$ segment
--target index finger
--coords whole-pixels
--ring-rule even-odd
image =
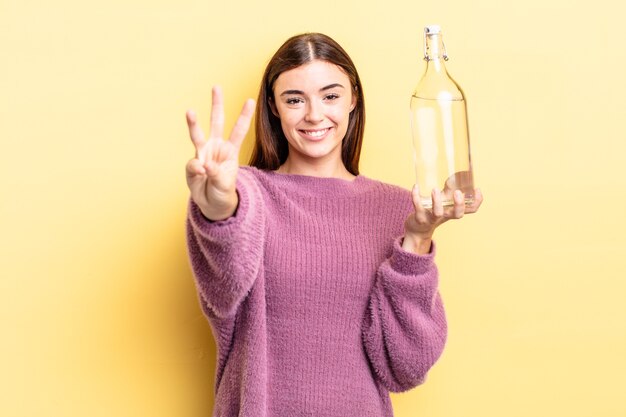
[[[197,117],[196,113],[192,110],[188,110],[186,113],[186,118],[189,130],[190,136],[195,148],[196,152],[196,159],[198,156],[198,150],[205,144],[204,133],[200,127],[197,121]]]

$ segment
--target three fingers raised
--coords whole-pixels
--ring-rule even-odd
[[[209,139],[222,139],[224,132],[224,109],[223,94],[220,86],[215,86],[212,90],[212,97],[211,120]],[[245,103],[230,136],[230,142],[238,148],[240,147],[249,129],[252,118],[254,113],[255,101],[249,98]],[[196,158],[198,158],[199,151],[207,142],[205,135],[197,120],[197,115],[192,109],[185,112],[191,140],[196,150]]]

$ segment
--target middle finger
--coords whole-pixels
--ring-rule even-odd
[[[211,115],[210,138],[223,138],[224,122],[224,112],[223,95],[222,90],[220,86],[214,86],[212,90],[212,102]]]

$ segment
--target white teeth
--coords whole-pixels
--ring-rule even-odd
[[[312,131],[306,131],[305,129],[304,133],[310,136],[316,137],[320,137],[324,135],[328,130],[328,127],[327,129]]]

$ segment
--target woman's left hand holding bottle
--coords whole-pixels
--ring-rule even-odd
[[[479,208],[483,200],[483,195],[479,189],[474,190],[474,202],[470,205],[465,205],[465,197],[459,189],[454,191],[446,188],[445,193],[453,193],[454,206],[444,207],[442,203],[443,197],[441,191],[433,190],[432,195],[432,209],[426,209],[421,205],[419,190],[415,184],[412,191],[412,196],[415,212],[409,215],[405,222],[405,234],[402,245],[403,249],[418,254],[425,254],[429,253],[433,234],[436,228],[450,219],[460,219],[466,214],[471,214],[476,212]]]
[[[209,137],[205,139],[205,136],[197,120],[197,116],[193,110],[187,110],[186,117],[190,135],[196,151],[195,157],[188,161],[186,168],[186,177],[193,201],[197,204],[206,218],[213,221],[223,220],[233,215],[236,211],[238,204],[238,198],[236,190],[236,181],[239,165],[239,153],[241,145],[248,131],[254,111],[255,102],[251,98],[246,101],[228,140],[223,140],[224,120],[224,114],[223,95],[220,87],[215,86],[212,91],[212,102],[210,132]]]

